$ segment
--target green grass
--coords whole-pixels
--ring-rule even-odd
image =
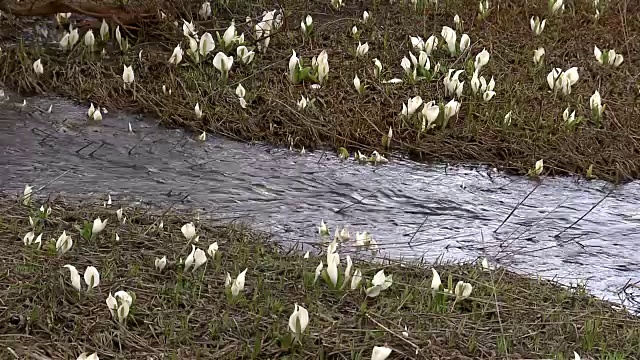
[[[39,204],[26,208],[17,199],[5,198],[0,201],[0,238],[4,246],[0,279],[0,357],[11,359],[9,348],[21,358],[74,359],[83,351],[98,352],[101,359],[212,359],[260,358],[269,359],[370,359],[372,347],[386,345],[394,350],[390,358],[491,359],[551,358],[572,359],[574,350],[587,359],[635,359],[640,351],[640,323],[637,318],[587,294],[583,289],[564,287],[552,282],[524,277],[501,268],[485,272],[478,264],[434,264],[446,286],[449,277],[473,284],[472,296],[457,303],[441,294],[434,300],[430,287],[432,264],[354,261],[354,267],[364,274],[363,287],[380,269],[393,276],[394,284],[375,298],[366,298],[364,290],[332,291],[321,278],[313,285],[313,272],[319,262],[327,257],[314,250],[308,260],[295,247],[288,249],[270,242],[267,237],[241,224],[219,224],[212,220],[195,221],[203,250],[217,240],[221,255],[194,272],[184,272],[180,262],[192,249],[179,230],[183,223],[194,221],[192,216],[139,208],[124,208],[125,223],[119,223],[116,217],[117,204],[107,208],[90,201],[80,204],[59,199],[50,202],[52,214],[36,222],[35,234],[44,233],[42,250],[24,246],[21,238],[30,230],[29,217],[37,218]],[[102,274],[99,286],[89,293],[72,289],[65,264],[75,265],[81,273],[91,264]],[[135,297],[128,320],[122,325],[111,318],[105,303],[108,294],[124,289]],[[288,323],[295,302],[309,310],[310,322],[301,344],[291,345]],[[247,267],[246,287],[237,300],[229,301],[224,286],[226,271],[234,278]],[[98,216],[109,221],[105,230],[93,239],[83,240],[78,229]],[[52,243],[65,229],[75,242],[70,252],[56,256]],[[356,259],[351,240],[340,245],[343,267],[348,252]],[[169,264],[161,273],[154,269],[154,258],[166,256]],[[321,238],[311,241],[324,250]]]
[[[563,15],[549,16],[546,1],[513,0],[496,2],[485,20],[477,19],[477,0],[441,0],[439,7],[417,12],[410,6],[376,0],[364,2],[350,1],[339,12],[330,7],[330,1],[288,0],[282,2],[233,0],[226,5],[214,1],[214,20],[199,23],[199,31],[222,32],[234,18],[239,32],[243,32],[250,49],[256,42],[251,24],[245,22],[246,15],[255,19],[265,10],[284,8],[284,26],[273,35],[268,51],[246,67],[235,62],[226,85],[220,84],[210,59],[219,45],[202,65],[192,65],[186,58],[178,68],[167,63],[173,48],[179,43],[188,48],[180,28],[182,18],[191,19],[201,4],[195,0],[160,5],[169,18],[145,22],[129,52],[122,55],[113,42],[97,46],[106,48],[106,57],[86,54],[80,45],[71,53],[64,53],[56,46],[22,45],[23,34],[34,27],[33,19],[6,20],[2,25],[11,36],[0,57],[0,81],[23,92],[59,94],[79,100],[86,105],[91,101],[102,106],[152,113],[168,125],[215,133],[245,141],[264,141],[271,144],[309,149],[346,147],[350,150],[400,152],[422,161],[453,161],[488,164],[513,173],[526,174],[539,158],[545,160],[545,174],[586,174],[609,181],[625,181],[640,176],[637,135],[640,131],[638,69],[632,50],[640,48],[639,3],[625,0],[607,0],[598,22],[591,1],[568,1]],[[409,36],[439,36],[442,26],[452,26],[455,13],[464,21],[463,31],[471,37],[471,50],[458,57],[439,47],[430,58],[431,64],[441,63],[441,71],[434,79],[398,85],[384,84],[380,81],[403,76],[399,61],[410,52]],[[461,77],[466,86],[459,116],[451,119],[445,127],[423,131],[412,121],[403,121],[398,115],[407,98],[419,95],[426,101],[446,102],[442,81],[448,68],[467,69]],[[286,78],[288,60],[293,48],[307,64],[324,49],[329,53],[330,72],[328,82],[319,89],[311,89],[310,84],[291,85]],[[496,78],[496,97],[488,103],[472,96],[470,87],[472,59],[485,47],[492,56],[480,75]],[[569,96],[553,96],[547,85],[546,76],[553,67],[565,69],[577,65],[580,77]],[[618,69],[598,65],[592,53],[595,45],[602,49],[614,49],[625,56],[625,61]],[[588,99],[598,88],[606,108],[602,123],[591,119]],[[122,87],[122,64],[132,65],[136,75],[136,95]],[[298,24],[309,13],[314,19],[313,35],[303,40]],[[548,19],[541,36],[533,36],[528,21],[533,15]],[[568,128],[561,115],[568,106],[583,120],[576,126]],[[248,109],[241,109],[234,90],[239,83],[247,90]],[[304,95],[316,100],[314,109],[299,112],[295,103]],[[538,68],[532,63],[533,51],[542,46],[546,51],[544,64]],[[370,50],[364,59],[353,56],[358,42],[369,42]],[[357,94],[351,82],[356,73],[368,87],[364,95]],[[36,58],[41,58],[46,72],[37,78],[31,67]],[[373,77],[373,58],[379,58],[383,65],[381,80]],[[380,143],[390,126],[395,132],[388,150]],[[198,101],[205,116],[198,121],[193,110]],[[511,126],[505,126],[502,119],[510,110],[513,116]],[[372,15],[367,25],[360,22],[364,9]],[[360,31],[358,40],[350,34],[354,24]],[[162,84],[172,89],[172,96],[162,94]],[[180,23],[178,29],[172,26],[174,19]],[[142,49],[142,62],[137,58]]]

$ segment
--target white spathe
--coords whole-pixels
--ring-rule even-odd
[[[84,274],[84,278],[85,282],[89,288],[90,289],[94,288],[98,286],[100,282],[100,275],[98,271],[95,267],[91,266],[88,266],[85,270]]]
[[[63,266],[68,269],[69,269],[70,273],[71,283],[74,288],[79,291],[81,291],[81,284],[79,272],[78,273],[77,269],[72,265],[67,264]]]
[[[237,296],[244,290],[247,268],[244,269],[238,276],[231,286],[231,292],[233,297]]]
[[[43,74],[43,66],[40,58],[33,63],[33,68],[35,73],[39,75]]]
[[[181,228],[181,231],[186,239],[188,241],[189,241],[194,237],[196,233],[196,229],[194,224],[192,222],[184,224]]]
[[[73,240],[70,236],[66,235],[66,231],[63,231],[63,232],[58,239],[56,243],[56,250],[59,254],[63,254],[67,252],[71,248],[73,244]]]
[[[165,267],[167,263],[167,260],[166,256],[161,257],[163,258],[157,258],[154,260],[154,264],[155,268],[159,271],[162,271]]]
[[[126,84],[130,84],[134,82],[135,80],[134,72],[133,71],[132,66],[129,66],[123,65],[124,67],[122,78]]]
[[[103,231],[107,224],[108,218],[103,221],[98,217],[99,218],[94,219],[92,227],[92,234],[95,235]],[[94,119],[95,117],[95,111],[94,113]]]
[[[309,316],[308,312],[304,307],[300,306],[296,303],[294,306],[294,310],[289,319],[289,327],[292,333],[296,335],[301,335],[305,330],[308,325],[309,321]]]

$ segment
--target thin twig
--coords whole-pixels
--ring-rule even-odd
[[[565,232],[570,229],[584,218],[592,211],[601,204],[604,200],[610,196],[610,195],[614,190],[614,188],[611,188],[608,193],[595,204],[585,213],[579,218],[570,225],[555,235],[554,234],[554,238],[557,238]]]
[[[539,187],[541,183],[538,183],[511,211],[509,214],[502,222],[493,232],[497,232],[508,220],[519,207],[519,206],[523,204],[534,191]]]
[[[420,347],[419,347],[415,344],[409,340],[405,338],[399,334],[391,330],[390,329],[374,319],[367,313],[366,315],[370,320],[383,329],[391,334],[395,336],[414,347],[416,350],[416,354],[420,352]]]

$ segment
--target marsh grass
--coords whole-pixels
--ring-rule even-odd
[[[11,36],[0,58],[0,81],[23,92],[61,94],[86,104],[90,101],[108,107],[151,113],[168,125],[215,133],[237,139],[310,149],[346,147],[350,150],[382,150],[381,140],[390,126],[395,132],[388,151],[400,151],[423,161],[456,161],[494,165],[508,172],[524,174],[542,157],[548,174],[584,174],[593,165],[592,177],[621,182],[640,176],[637,140],[640,114],[637,51],[640,46],[640,3],[623,0],[610,0],[599,21],[594,20],[590,1],[569,2],[562,16],[548,17],[546,1],[497,1],[484,21],[477,20],[477,0],[448,0],[436,11],[415,12],[411,6],[383,1],[349,2],[339,12],[331,8],[329,1],[287,0],[282,2],[231,0],[228,5],[213,2],[215,19],[198,23],[207,31],[222,33],[232,18],[250,46],[256,44],[252,28],[244,19],[247,15],[254,19],[265,10],[284,8],[284,26],[273,35],[267,54],[258,54],[250,66],[234,64],[227,86],[220,85],[210,59],[198,66],[185,61],[177,68],[167,63],[175,44],[183,41],[181,18],[195,19],[200,1],[179,1],[162,5],[168,20],[146,24],[130,42],[132,47],[124,56],[110,41],[105,58],[81,56],[81,45],[70,54],[62,52],[55,43],[47,47],[21,41],[25,32],[33,28],[34,20],[4,21],[3,27]],[[423,132],[398,117],[402,103],[415,94],[439,102],[443,100],[442,78],[448,68],[468,68],[470,60],[485,47],[491,54],[491,60],[481,73],[488,78],[495,76],[497,96],[487,104],[465,92],[459,117],[451,119],[447,128]],[[409,36],[438,36],[443,25],[453,26],[453,15],[459,14],[472,41],[471,52],[453,58],[440,48],[431,57],[431,63],[441,62],[442,70],[433,80],[391,86],[374,79],[372,58],[379,58],[383,65],[382,80],[403,76],[400,61],[410,51]],[[293,48],[307,64],[324,49],[329,53],[330,81],[317,91],[306,85],[291,85],[286,80],[287,62]],[[565,69],[578,65],[580,78],[569,97],[554,96],[547,87],[545,76],[554,67]],[[622,67],[612,69],[599,65],[592,55],[594,45],[615,49],[626,57]],[[607,107],[602,124],[589,119],[588,97],[598,88]],[[122,64],[133,65],[136,76],[136,95],[122,87]],[[567,105],[585,118],[576,128],[568,128],[561,116]],[[353,56],[358,42],[350,33],[355,24],[360,31],[359,41],[370,43],[370,52],[364,59]],[[548,19],[542,35],[533,37],[528,22],[533,14]],[[303,40],[298,23],[309,13],[314,18],[314,32]],[[317,99],[314,111],[299,111],[295,105],[302,95]],[[241,109],[233,90],[240,82],[247,91],[248,110]],[[546,49],[545,64],[537,69],[532,62],[533,51],[542,45]],[[365,95],[358,95],[351,82],[356,73],[368,87]],[[31,67],[36,58],[42,58],[45,74],[36,78]],[[206,116],[197,121],[192,107],[199,102]],[[511,126],[505,126],[502,119],[509,110],[513,115]],[[364,9],[372,16],[365,25],[360,20]],[[172,96],[163,95],[162,84],[172,89]],[[463,79],[469,87],[470,72]],[[173,20],[179,21],[179,28],[172,27]],[[137,60],[139,51],[143,50],[142,61]]]
[[[612,304],[594,298],[580,288],[566,288],[552,282],[523,277],[501,268],[485,272],[476,264],[435,264],[445,285],[448,278],[470,282],[474,287],[471,297],[462,301],[434,301],[431,292],[431,265],[417,263],[375,262],[355,261],[354,268],[361,269],[366,281],[381,269],[394,277],[394,284],[375,298],[366,298],[364,290],[330,291],[321,278],[314,286],[312,273],[324,254],[305,259],[295,248],[286,249],[273,243],[264,235],[239,224],[219,225],[209,221],[195,222],[201,239],[197,245],[205,250],[215,240],[220,246],[220,256],[195,272],[183,273],[179,260],[185,258],[191,249],[180,232],[180,226],[194,218],[169,212],[157,213],[141,208],[124,208],[126,222],[119,223],[115,214],[117,207],[106,208],[88,203],[79,204],[58,198],[50,201],[52,214],[36,223],[36,233],[44,232],[42,250],[23,246],[22,237],[30,229],[28,217],[38,217],[37,208],[29,209],[12,197],[0,200],[0,237],[4,246],[0,279],[0,351],[3,359],[12,358],[9,348],[21,358],[52,359],[74,359],[83,351],[97,351],[101,359],[225,359],[248,358],[281,359],[369,359],[373,346],[386,344],[394,350],[393,358],[471,359],[572,358],[573,351],[593,359],[633,359],[640,353],[640,321],[626,312],[615,310]],[[80,295],[69,284],[69,273],[63,264],[73,264],[82,272],[90,264],[101,272],[101,284],[91,292]],[[111,319],[105,303],[108,294],[119,290],[131,291],[135,299],[126,323],[122,325]],[[301,345],[292,345],[287,322],[295,302],[306,307],[310,315],[310,322]],[[237,301],[230,302],[225,294],[224,283],[226,271],[234,277],[248,267],[245,291]],[[82,239],[75,227],[98,216],[108,220],[107,228],[93,240]],[[76,242],[68,253],[57,257],[49,240],[57,238],[64,229]],[[154,258],[168,256],[168,265],[161,273],[154,269]],[[161,220],[165,228],[157,229]],[[113,240],[117,231],[120,241]]]

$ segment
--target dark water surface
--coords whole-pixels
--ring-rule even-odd
[[[381,257],[422,257],[431,261],[442,255],[445,260],[472,260],[481,256],[518,271],[554,278],[568,284],[584,278],[594,294],[615,300],[615,292],[628,282],[640,279],[640,185],[632,183],[617,187],[601,181],[586,182],[568,178],[546,178],[498,231],[494,232],[517,204],[536,186],[536,181],[493,173],[490,177],[487,170],[420,164],[395,158],[385,166],[359,165],[352,161],[340,162],[334,154],[312,153],[305,154],[211,137],[204,144],[195,140],[196,135],[158,127],[154,122],[110,109],[101,124],[88,124],[86,112],[89,107],[54,98],[28,98],[26,107],[18,106],[24,98],[7,92],[8,99],[0,103],[0,190],[16,193],[28,183],[38,188],[63,175],[45,188],[45,193],[58,192],[71,195],[105,196],[109,192],[114,201],[141,202],[160,206],[173,205],[199,209],[203,217],[237,217],[254,222],[256,227],[272,232],[276,238],[285,241],[318,242],[316,226],[323,217],[333,231],[336,224],[349,226],[353,237],[356,231],[370,230],[382,248]],[[611,194],[580,221],[575,223],[612,190]],[[51,115],[45,112],[51,103],[54,107]],[[135,133],[127,132],[130,121]]]

